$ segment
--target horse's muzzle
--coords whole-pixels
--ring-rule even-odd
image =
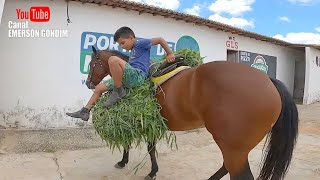
[[[87,80],[86,81],[85,83],[86,85],[89,89],[95,89],[95,85],[91,82]]]

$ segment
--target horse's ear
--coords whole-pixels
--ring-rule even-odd
[[[92,46],[92,50],[95,54],[97,52],[94,46]]]

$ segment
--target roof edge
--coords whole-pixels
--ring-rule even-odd
[[[215,21],[193,15],[188,14],[175,11],[168,9],[162,8],[155,6],[132,1],[124,0],[65,0],[68,1],[76,1],[84,3],[92,3],[100,5],[105,5],[109,6],[113,8],[120,8],[128,10],[133,10],[139,12],[139,14],[146,13],[151,14],[155,16],[158,15],[162,16],[166,18],[170,18],[178,20],[182,20],[188,23],[193,23],[199,26],[206,26],[213,29],[220,31],[228,32],[234,34],[246,37],[253,38],[257,40],[268,42],[274,44],[283,46],[296,48],[307,47],[313,47],[320,50],[320,45],[314,44],[298,44],[292,43],[271,37],[263,35],[236,27]]]

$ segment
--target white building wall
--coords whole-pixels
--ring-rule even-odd
[[[305,81],[304,100],[304,104],[310,104],[315,102],[320,101],[320,51],[316,49],[308,47],[306,47],[306,77]]]
[[[242,37],[211,29],[205,26],[199,26],[168,18],[135,12],[87,3],[69,2],[69,13],[72,23],[67,26],[66,1],[27,1],[11,0],[6,2],[0,29],[2,57],[0,61],[2,84],[0,91],[0,126],[5,126],[33,128],[66,127],[83,126],[82,122],[65,116],[65,112],[76,110],[85,105],[92,93],[80,82],[88,76],[80,72],[80,60],[81,33],[89,31],[112,34],[121,26],[128,26],[132,28],[138,37],[149,38],[160,36],[170,42],[176,42],[181,36],[188,35],[193,37],[199,43],[201,56],[206,56],[205,62],[216,60],[226,60],[227,52],[226,42],[229,36],[234,36],[239,48],[234,49],[254,52],[277,57],[277,78],[283,81],[293,94],[295,56],[298,52],[279,46],[249,38]],[[51,11],[51,18],[49,22],[43,23],[37,23],[29,22],[29,28],[40,29],[66,29],[69,33],[68,38],[8,38],[8,21],[21,22],[17,19],[16,8],[27,10],[32,6],[49,6]]]

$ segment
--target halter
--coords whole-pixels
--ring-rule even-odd
[[[95,58],[93,62],[92,69],[89,75],[89,79],[88,77],[90,83],[92,84],[92,75],[94,70],[96,66],[96,65],[100,65],[102,67],[104,66],[99,56],[98,56],[101,52],[102,51],[98,51],[94,54],[94,58]]]

